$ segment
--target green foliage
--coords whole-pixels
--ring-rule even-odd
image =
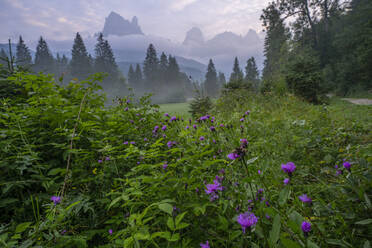
[[[210,113],[213,107],[213,104],[210,98],[210,97],[203,93],[203,91],[196,89],[195,91],[195,95],[193,99],[190,103],[190,111],[189,111],[194,118],[199,117],[206,114]]]
[[[212,116],[191,120],[192,127],[189,122],[163,115],[156,105],[151,104],[148,95],[136,102],[131,95],[118,99],[116,104],[108,108],[103,105],[105,98],[97,93],[100,88],[95,82],[103,79],[97,74],[89,80],[80,82],[74,81],[66,86],[57,85],[51,76],[16,73],[7,79],[22,88],[23,96],[2,99],[0,107],[0,183],[1,187],[0,204],[1,217],[0,244],[7,247],[197,247],[208,240],[212,247],[328,247],[332,246],[361,247],[369,243],[371,199],[371,122],[371,106],[355,106],[340,102],[327,106],[311,105],[292,96],[260,96],[244,90],[227,91],[217,103]],[[253,212],[258,218],[257,224],[243,233],[236,216],[247,211]],[[290,177],[279,168],[289,160],[297,165],[288,185],[283,185],[283,178]],[[218,198],[211,199],[205,190],[215,180],[219,180],[224,189],[217,193]],[[300,224],[305,220],[312,223],[312,229],[305,238]],[[304,193],[312,198],[312,205],[302,203],[298,197]],[[241,156],[234,160],[227,159],[227,154],[239,151]],[[351,163],[350,171],[341,167],[345,159]],[[50,196],[62,196],[54,205]],[[245,148],[241,143],[243,137],[249,141]],[[60,194],[65,181],[66,185],[65,195]],[[71,165],[67,170],[68,157]]]
[[[288,68],[285,77],[289,90],[298,96],[311,103],[319,103],[320,86],[323,79],[319,68],[319,64],[317,56],[308,51],[301,51],[303,52],[294,57],[294,59],[289,62]]]
[[[206,95],[213,97],[217,95],[218,91],[217,74],[213,61],[210,58],[209,62],[206,75],[205,78],[204,87],[205,85],[205,91]],[[206,98],[205,100],[207,101]]]
[[[75,37],[73,46],[72,48],[70,66],[70,73],[72,77],[77,78],[81,78],[85,79],[88,75],[92,73],[92,66],[89,56],[82,38],[80,34],[76,32],[76,37]],[[98,61],[102,60],[100,56],[97,57]],[[115,67],[115,63],[111,66]],[[101,69],[102,71],[102,68],[98,68],[96,69]],[[103,70],[102,72],[107,72]],[[104,53],[103,50],[102,53]]]

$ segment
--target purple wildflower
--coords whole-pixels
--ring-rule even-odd
[[[350,171],[351,165],[348,161],[345,161],[343,164],[344,168]]]
[[[215,127],[213,126],[211,126],[210,129],[212,131],[216,131]]]
[[[129,120],[131,121],[129,122],[133,124],[135,122],[133,120]]]
[[[128,145],[129,143],[130,142],[126,141],[122,143],[125,145]]]
[[[98,163],[102,163],[104,161],[100,159],[99,158]]]
[[[290,179],[289,178],[285,178],[283,181],[283,182],[286,186],[290,181]]]
[[[261,170],[258,170],[258,174],[261,175],[262,174]]]
[[[250,111],[249,110],[245,112],[245,114],[246,116],[250,114]]]
[[[206,194],[210,195],[210,201],[215,201],[213,200],[218,199],[218,195],[217,192],[223,190],[223,188],[220,183],[218,179],[213,180],[214,183],[212,184],[207,184],[206,187],[206,191],[205,189]]]
[[[245,146],[249,143],[248,142],[247,139],[240,139],[241,144]]]
[[[202,135],[199,139],[200,141],[204,141],[205,139],[204,135],[203,137]]]
[[[137,144],[133,141],[131,141],[130,144],[134,145]]]
[[[163,124],[162,129],[164,132],[167,128],[167,126],[165,125],[164,126]]]
[[[214,139],[211,141],[215,144],[216,144],[216,140]]]
[[[240,157],[239,156],[239,155],[235,153],[230,153],[230,155],[229,153],[227,157],[231,160],[234,160]]]
[[[167,169],[168,165],[167,163],[164,163],[162,167],[164,170]]]
[[[311,223],[304,221],[303,221],[301,225],[301,227],[302,231],[306,234],[311,231]]]
[[[186,129],[190,129],[189,128],[188,124],[185,129],[188,130]]]
[[[194,124],[193,127],[195,129],[197,129],[197,125]]]
[[[223,127],[224,127],[224,124],[221,124],[218,126]]]
[[[243,121],[246,119],[242,118],[240,120],[241,122],[245,122]]]
[[[107,156],[105,159],[106,161],[110,161],[110,157]]]
[[[336,172],[336,176],[338,176],[342,174],[344,172],[341,170],[337,170]]]
[[[237,222],[241,225],[243,232],[244,234],[246,229],[248,227],[254,226],[257,222],[258,221],[256,216],[252,213],[246,212],[247,213],[240,214],[237,220]]]
[[[292,162],[288,162],[287,164],[283,164],[282,163],[281,168],[283,171],[291,176],[291,174],[295,171],[296,167],[294,163]]]
[[[112,235],[113,234],[113,230],[111,229],[108,230],[109,235]]]
[[[178,119],[176,118],[178,117],[174,116],[170,118],[171,123],[172,121],[176,121]]]
[[[200,244],[201,248],[210,248],[209,243],[207,240],[205,244],[201,243]]]
[[[167,113],[164,114],[165,117],[169,117],[169,114]]]
[[[53,201],[54,205],[58,205],[56,204],[60,203],[61,199],[61,197],[57,196],[53,196],[49,199],[52,201]]]
[[[300,196],[299,197],[299,198],[302,202],[307,203],[311,203],[312,201],[312,199],[305,194]]]
[[[146,138],[144,138],[145,143],[147,141],[149,140]]]
[[[124,111],[128,111],[129,109],[127,106],[124,110]]]
[[[222,169],[218,172],[221,174],[225,174],[225,170],[223,169]]]
[[[167,144],[168,148],[171,148],[173,146],[173,142],[171,141],[170,140]]]

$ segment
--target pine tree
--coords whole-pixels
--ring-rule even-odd
[[[95,49],[95,56],[96,54],[95,61],[95,71],[108,73],[109,77],[108,79],[111,80],[117,80],[118,78],[118,68],[116,63],[115,60],[112,49],[107,40],[104,40],[103,37],[102,33],[100,33],[97,39],[97,43]]]
[[[54,69],[54,59],[51,53],[45,40],[41,37],[40,37],[36,50],[34,66],[34,70],[37,72],[42,72],[40,71],[47,72],[52,72]]]
[[[168,59],[169,63],[169,67],[168,65],[167,75],[169,82],[170,85],[175,86],[180,82],[180,70],[177,62],[175,57],[172,57],[170,54]]]
[[[161,81],[163,85],[167,85],[169,82],[169,78],[167,74],[168,70],[169,62],[167,57],[163,51],[160,57],[159,70],[159,76]]]
[[[252,57],[248,59],[245,69],[246,74],[245,79],[246,82],[254,88],[252,89],[258,90],[259,74],[255,60],[255,59],[256,58]]]
[[[224,73],[220,72],[218,74],[218,85],[220,88],[226,85],[226,79]]]
[[[242,82],[243,78],[243,73],[241,69],[240,70],[239,62],[237,57],[235,57],[233,69],[233,72],[231,73],[229,82],[231,83],[232,82]]]
[[[129,68],[128,74],[127,78],[128,76],[128,82],[131,87],[134,88],[136,84],[135,79],[135,73],[133,69],[132,64],[131,64]]]
[[[22,38],[20,35],[16,50],[16,62],[17,66],[21,66],[26,67],[31,65],[32,63],[32,58],[30,52],[28,48],[25,44]]]
[[[137,86],[135,87],[140,90],[144,90],[143,81],[142,71],[140,65],[138,64],[137,63],[136,68],[134,73],[135,77],[135,82]]]
[[[215,67],[213,63],[212,59],[210,59],[207,70],[206,77],[204,85],[206,93],[209,96],[216,96],[218,88],[217,81],[217,75]]]
[[[147,50],[146,57],[144,63],[143,71],[145,83],[145,86],[144,84],[146,90],[153,90],[157,89],[158,83],[159,60],[158,60],[155,48],[152,44],[150,44]]]
[[[71,76],[79,78],[80,77],[85,78],[89,76],[89,75],[92,71],[92,66],[90,62],[90,59],[82,38],[79,33],[76,33],[76,35],[72,49],[70,65],[70,70]]]

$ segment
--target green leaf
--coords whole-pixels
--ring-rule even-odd
[[[18,225],[17,226],[15,232],[17,233],[21,233],[25,231],[32,223],[33,222],[26,222],[22,223]]]
[[[290,194],[290,188],[288,187],[286,187],[280,192],[279,197],[279,205],[282,206],[285,204]]]
[[[173,206],[171,204],[167,203],[162,203],[158,205],[159,209],[169,214],[170,215],[172,215],[173,211]]]
[[[179,224],[182,220],[187,212],[183,212],[183,213],[178,215],[175,220],[175,224],[177,228]]]
[[[172,217],[168,217],[167,224],[167,225],[173,232],[175,229],[175,225],[174,221]]]
[[[281,236],[280,240],[284,247],[289,248],[301,248],[301,246],[299,244],[292,240],[282,237]]]
[[[82,201],[77,201],[69,205],[66,209],[67,210],[71,209],[73,207],[81,202]]]
[[[355,224],[362,225],[367,225],[372,223],[372,219],[367,219],[360,221],[355,223]]]
[[[277,214],[274,218],[274,219],[273,223],[272,228],[269,235],[269,242],[271,247],[276,247],[277,243],[279,239],[280,233],[281,223],[281,219],[279,214]]]
[[[310,240],[308,238],[307,243],[307,247],[310,248],[319,248],[319,246],[314,243]]]

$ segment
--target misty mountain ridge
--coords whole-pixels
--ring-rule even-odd
[[[141,28],[138,23],[138,19],[135,15],[130,22],[124,18],[120,15],[113,11],[109,14],[109,15],[105,20],[104,27],[102,32],[104,36],[115,35],[121,36],[134,34],[138,34],[143,35]]]

